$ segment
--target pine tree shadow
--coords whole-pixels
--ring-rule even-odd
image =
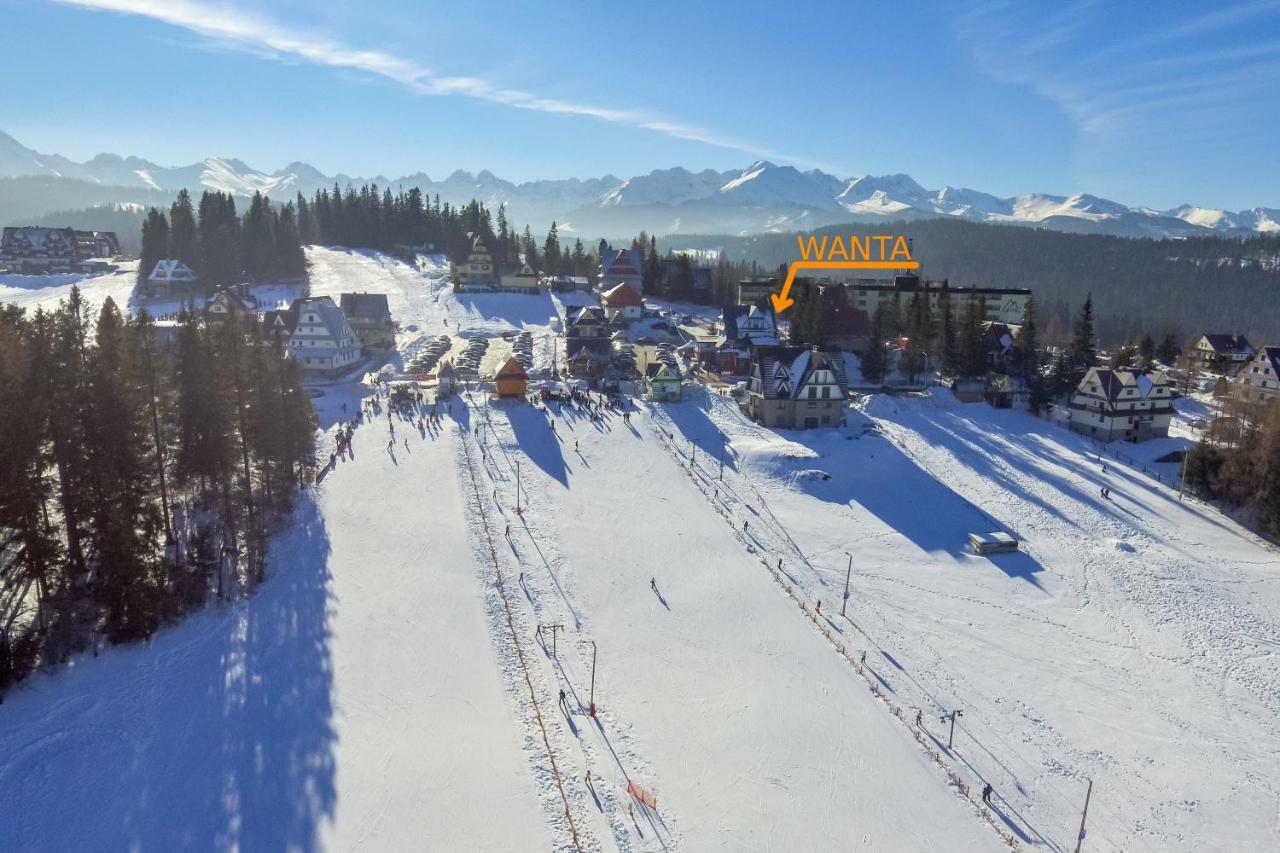
[[[86,657],[57,675],[40,679],[0,709],[0,783],[5,791],[6,850],[150,850],[317,849],[320,824],[332,819],[336,809],[332,667],[330,655],[329,540],[322,517],[309,495],[302,495],[293,525],[271,547],[267,580],[254,596],[222,608],[214,606],[155,636],[151,643],[109,649],[98,658]]]

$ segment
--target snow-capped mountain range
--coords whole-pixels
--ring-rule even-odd
[[[1068,231],[1156,237],[1220,233],[1280,233],[1280,208],[1256,208],[1236,212],[1185,205],[1167,211],[1130,207],[1085,193],[1068,196],[1033,194],[1004,198],[968,188],[926,189],[906,174],[842,178],[817,170],[804,171],[759,160],[742,170],[692,172],[677,166],[624,180],[611,175],[590,179],[541,180],[515,184],[486,171],[475,174],[459,170],[440,181],[421,173],[396,178],[326,175],[306,163],[295,162],[273,172],[258,171],[238,159],[214,157],[187,166],[165,167],[140,158],[103,153],[81,164],[59,155],[40,154],[0,131],[0,177],[43,176],[135,191],[221,190],[245,197],[258,190],[279,200],[337,185],[376,183],[382,187],[418,187],[427,194],[458,205],[477,197],[493,207],[506,203],[510,220],[542,226],[554,218],[564,230],[592,235],[633,233],[643,228],[656,233],[748,233],[806,228],[840,222],[950,216],[973,221],[1026,225]]]

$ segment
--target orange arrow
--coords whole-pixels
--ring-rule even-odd
[[[795,300],[789,297],[796,273],[800,269],[919,269],[919,261],[796,261],[790,265],[786,279],[779,293],[769,294],[776,314],[781,313],[794,304]]]
[[[794,275],[794,268],[788,274],[787,278],[780,292],[776,294],[770,294],[770,296],[775,313],[781,313],[794,304],[794,300],[790,298],[789,294],[793,283]]]

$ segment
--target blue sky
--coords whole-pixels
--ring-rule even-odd
[[[439,178],[456,169],[488,169],[511,180],[615,174],[623,177],[669,166],[734,169],[761,157],[847,176],[906,172],[931,189],[947,183],[1001,194],[1090,192],[1130,204],[1165,208],[1184,202],[1233,209],[1280,204],[1280,0],[1231,0],[1227,3],[1008,2],[669,2],[445,3],[402,0],[277,0],[0,0],[6,26],[0,30],[0,127],[31,147],[83,159],[105,150],[176,166],[218,153],[269,171],[299,159],[330,173],[398,176],[420,170]]]

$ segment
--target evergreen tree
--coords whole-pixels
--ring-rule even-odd
[[[275,228],[274,267],[278,275],[288,278],[300,278],[306,275],[306,262],[302,247],[298,226],[295,221],[293,204],[288,204],[280,211]]]
[[[882,382],[887,371],[887,360],[885,348],[885,310],[882,304],[875,312],[872,318],[871,327],[867,349],[861,360],[861,372],[864,379],[872,384]]]
[[[1094,318],[1091,292],[1087,297],[1076,322],[1070,351],[1071,365],[1077,383],[1091,367],[1097,364],[1097,343],[1094,328]]]
[[[940,333],[943,369],[944,373],[948,375],[955,375],[960,367],[961,360],[954,314],[952,306],[949,288],[945,288],[940,296],[941,307],[941,323]]]
[[[984,315],[982,307],[978,300],[966,299],[959,332],[960,367],[959,376],[976,377],[985,375],[988,368],[988,359],[984,344],[984,333],[983,329]]]
[[[1050,395],[1043,373],[1038,329],[1034,299],[1029,299],[1025,310],[1017,347],[1021,350],[1020,367],[1022,377],[1027,384],[1029,408],[1033,414],[1038,414],[1050,403]]]
[[[1172,366],[1177,361],[1180,351],[1176,336],[1171,333],[1165,336],[1161,341],[1156,352],[1156,358],[1163,364],[1167,366]]]
[[[543,246],[543,271],[549,275],[559,275],[562,271],[561,253],[556,224],[553,220]]]
[[[267,202],[260,192],[255,192],[240,229],[240,256],[244,272],[252,281],[267,281],[273,279],[275,272],[276,240],[273,228],[271,212]]]
[[[1145,370],[1150,368],[1156,356],[1156,344],[1150,333],[1145,333],[1139,342],[1138,347],[1139,367]]]
[[[193,269],[199,268],[200,256],[198,241],[198,229],[190,196],[186,189],[182,189],[171,207],[169,220],[170,240],[169,257],[182,261]]]
[[[164,213],[157,208],[153,207],[148,210],[142,229],[140,260],[137,273],[138,283],[143,284],[154,270],[157,262],[170,256],[170,228]]]

